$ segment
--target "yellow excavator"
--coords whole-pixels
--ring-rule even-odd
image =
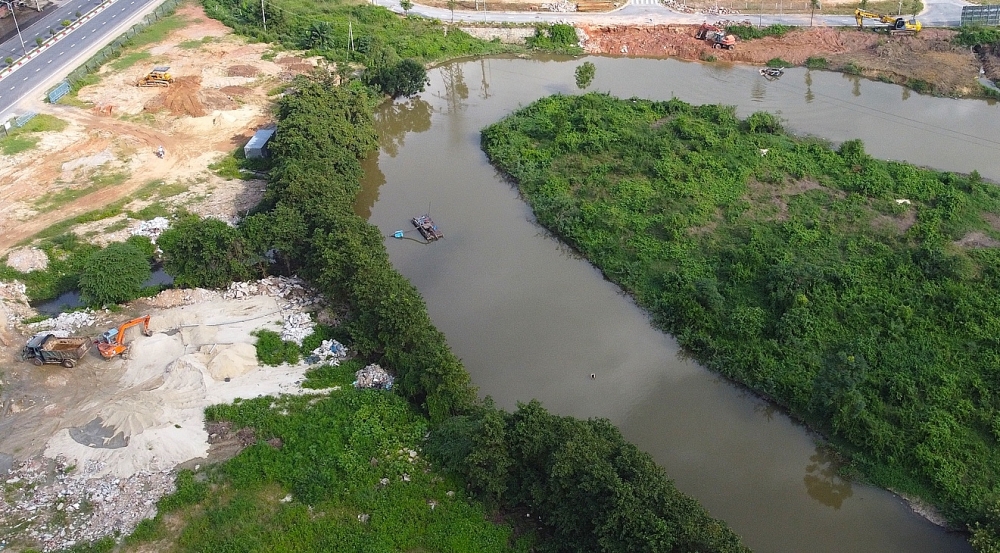
[[[136,86],[145,87],[168,87],[174,80],[169,72],[170,66],[156,66],[146,75],[139,79]]]
[[[866,11],[859,8],[855,12],[855,17],[859,28],[863,28],[863,19],[874,19],[882,23],[877,28],[886,28],[891,35],[914,35],[920,31],[922,27],[921,23],[914,18],[907,20],[899,16],[885,15]]]

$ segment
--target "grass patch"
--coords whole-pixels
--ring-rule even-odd
[[[148,52],[131,52],[120,57],[109,64],[110,68],[116,71],[121,71],[129,68],[133,66],[138,62],[150,59],[153,56]]]
[[[177,46],[182,49],[197,49],[202,47],[206,43],[201,40],[193,39],[194,40],[189,40],[181,42]]]
[[[770,36],[777,37],[782,37],[793,29],[793,27],[779,24],[774,24],[762,28],[753,26],[739,25],[726,26],[726,33],[732,34],[743,40],[749,40],[758,39]]]
[[[768,60],[766,64],[767,67],[776,68],[789,68],[795,65],[780,58],[773,58]]]
[[[36,148],[40,138],[31,135],[43,132],[61,132],[68,126],[67,122],[54,116],[40,113],[27,122],[23,127],[11,129],[6,136],[0,138],[0,153],[7,155],[13,155]]]
[[[258,360],[263,364],[271,366],[277,366],[283,363],[294,364],[298,363],[300,356],[300,350],[298,345],[290,341],[283,341],[278,333],[269,330],[261,329],[252,333],[257,339],[255,346]]]
[[[826,58],[818,57],[808,57],[805,63],[805,66],[810,69],[826,69],[828,66],[828,61]]]
[[[0,153],[7,155],[15,155],[32,149],[36,147],[39,141],[38,137],[22,136],[11,136],[0,139]]]
[[[104,187],[121,185],[127,181],[130,176],[130,173],[126,171],[99,171],[92,175],[89,180],[95,187]]]
[[[172,210],[167,206],[159,202],[155,202],[137,211],[129,211],[128,214],[131,218],[143,220],[150,220],[159,217],[168,217],[172,214]]]
[[[127,47],[131,49],[140,49],[164,40],[171,33],[184,27],[187,23],[186,18],[175,13],[170,15],[151,25],[128,41]]]

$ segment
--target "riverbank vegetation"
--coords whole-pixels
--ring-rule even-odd
[[[208,419],[250,432],[252,445],[226,464],[205,474],[214,490],[184,515],[184,526],[175,542],[184,550],[212,548],[257,551],[293,540],[298,551],[429,550],[452,551],[659,551],[746,552],[735,533],[677,490],[651,458],[626,442],[608,421],[582,421],[550,415],[535,402],[508,414],[478,400],[466,371],[431,322],[420,294],[390,263],[381,232],[352,211],[362,172],[360,162],[375,146],[371,92],[356,81],[343,86],[300,78],[278,104],[278,130],[270,148],[275,160],[264,201],[232,233],[203,243],[185,237],[199,234],[193,218],[171,239],[186,246],[178,250],[164,249],[167,269],[176,268],[175,282],[187,282],[186,274],[201,275],[208,252],[229,252],[233,259],[206,272],[215,278],[232,279],[271,254],[270,270],[303,276],[326,297],[342,303],[349,316],[333,331],[358,357],[339,367],[323,367],[311,373],[305,387],[331,386],[329,397],[250,400],[208,409]],[[373,361],[395,374],[392,392],[352,390],[353,371]],[[160,540],[167,527],[161,517],[136,531],[140,542]],[[273,353],[283,349],[276,337],[259,332],[261,351]],[[173,265],[179,255],[187,262]]]
[[[542,224],[573,246],[650,311],[656,322],[708,366],[768,397],[831,437],[849,457],[851,470],[880,485],[930,499],[956,524],[984,522],[976,538],[994,544],[1000,479],[1000,375],[997,371],[1000,295],[1000,189],[977,176],[933,171],[869,156],[860,141],[851,140],[835,148],[818,140],[786,135],[777,116],[759,111],[740,121],[732,107],[618,99],[599,94],[543,98],[483,131],[482,146],[494,164],[514,178]]]

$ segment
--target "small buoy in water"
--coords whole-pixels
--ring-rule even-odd
[[[591,376],[591,379],[596,379],[596,375],[597,374],[593,373],[589,376]]]

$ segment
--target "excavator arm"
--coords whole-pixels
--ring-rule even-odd
[[[873,19],[885,26],[890,34],[914,34],[920,31],[922,27],[921,23],[914,18],[908,20],[897,16],[880,14],[863,10],[859,8],[855,10],[855,16],[858,27],[863,29],[863,23],[864,19]]]
[[[128,350],[128,346],[124,342],[125,338],[125,334],[128,329],[138,325],[142,325],[142,333],[146,336],[150,336],[149,324],[150,316],[146,315],[126,322],[115,329],[110,329],[100,336],[97,342],[99,352],[104,358],[109,360],[115,356],[124,353]]]

